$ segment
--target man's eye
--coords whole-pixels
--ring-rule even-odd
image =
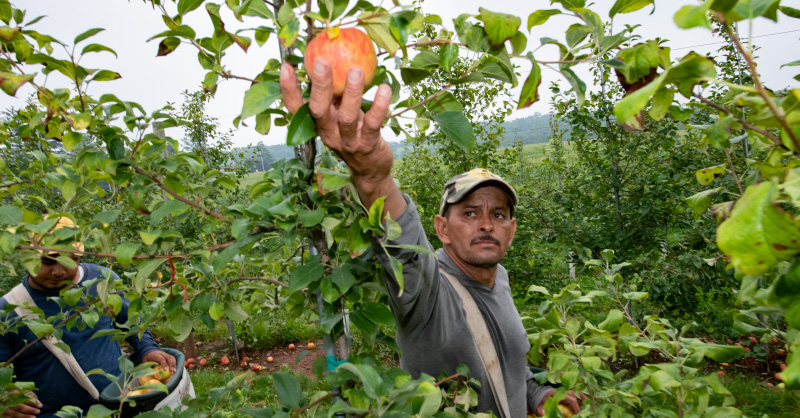
[[[475,212],[473,211],[466,211],[465,214],[465,216],[470,216],[468,217],[474,216]]]
[[[506,216],[502,213],[496,213],[495,216],[497,219],[504,219],[505,217]]]

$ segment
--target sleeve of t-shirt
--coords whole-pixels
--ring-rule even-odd
[[[387,248],[388,254],[395,258],[402,266],[402,286],[395,276],[389,258],[381,247],[379,243],[374,243],[374,248],[385,270],[386,285],[390,298],[390,306],[399,328],[410,329],[427,322],[433,309],[438,292],[438,264],[431,245],[428,241],[421,223],[416,207],[407,195],[403,195],[407,205],[405,210],[395,221],[401,226],[402,234],[397,240],[388,242],[389,245],[408,244],[424,247],[432,253],[422,253],[402,248]]]
[[[12,333],[8,333],[0,335],[0,362],[5,362],[13,356],[12,348],[8,340],[9,334]],[[5,298],[0,298],[0,320],[5,320],[9,314],[5,313],[1,308],[7,304]]]
[[[539,385],[534,378],[533,373],[528,369],[526,373],[527,392],[528,410],[529,413],[534,413],[549,392],[556,390],[549,386]]]

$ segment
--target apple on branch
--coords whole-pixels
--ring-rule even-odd
[[[363,70],[364,82],[365,86],[370,84],[374,77],[377,65],[377,58],[373,42],[365,33],[355,28],[329,27],[310,41],[306,48],[304,61],[307,72],[313,71],[313,65],[316,58],[320,57],[324,58],[329,62],[333,77],[332,83],[334,97],[339,97],[343,95],[348,69],[353,66],[358,66]]]

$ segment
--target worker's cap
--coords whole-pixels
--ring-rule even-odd
[[[73,229],[77,228],[74,222],[68,217],[62,216],[57,218],[57,222],[51,229],[48,235],[53,237],[55,241],[49,241],[48,245],[44,245],[45,243],[43,239],[37,236],[36,239],[40,242],[39,246],[44,246],[62,248],[66,249],[71,247],[73,249],[79,251],[84,251],[84,247],[83,243],[79,241],[75,241],[74,235],[66,231],[56,232],[65,228]],[[57,257],[61,254],[57,252],[52,252],[47,254],[48,257]],[[43,250],[36,250],[41,254],[43,254]],[[74,241],[70,243],[69,241]]]
[[[514,208],[518,202],[518,197],[513,187],[503,179],[487,170],[481,168],[477,168],[455,176],[449,180],[445,186],[441,201],[439,215],[443,217],[447,205],[456,203],[464,199],[473,191],[480,187],[487,186],[496,186],[500,189],[507,195],[509,202],[512,217],[514,213]]]

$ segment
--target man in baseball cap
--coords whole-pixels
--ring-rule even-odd
[[[401,367],[417,379],[423,373],[433,376],[454,374],[462,363],[470,369],[470,377],[480,382],[480,387],[476,387],[478,402],[475,412],[491,412],[502,418],[524,417],[529,413],[544,415],[544,399],[555,393],[551,387],[537,385],[527,365],[526,354],[531,349],[526,332],[511,296],[508,275],[500,264],[513,240],[516,228],[514,208],[518,201],[515,191],[506,181],[485,169],[476,169],[456,176],[445,185],[439,212],[434,221],[436,232],[444,247],[433,253],[413,251],[414,245],[432,250],[413,202],[399,190],[391,175],[393,154],[380,132],[387,116],[393,90],[387,85],[378,85],[370,109],[364,113],[361,107],[364,86],[363,69],[350,67],[342,101],[333,101],[331,65],[321,57],[306,71],[312,82],[308,108],[316,123],[316,132],[327,147],[337,153],[350,169],[351,180],[363,204],[368,208],[378,199],[385,198],[382,217],[394,219],[402,229],[402,235],[395,241],[375,243],[384,247],[376,251],[384,268],[390,306],[397,324],[396,341],[402,352]],[[293,68],[288,64],[282,65],[280,81],[284,104],[291,113],[297,112],[305,102]],[[490,337],[473,337],[487,333],[470,328],[478,317],[482,317]],[[564,401],[576,414],[581,409],[577,400],[571,393]],[[398,261],[402,268],[402,281],[393,273]],[[494,356],[482,354],[489,345],[495,348]]]

